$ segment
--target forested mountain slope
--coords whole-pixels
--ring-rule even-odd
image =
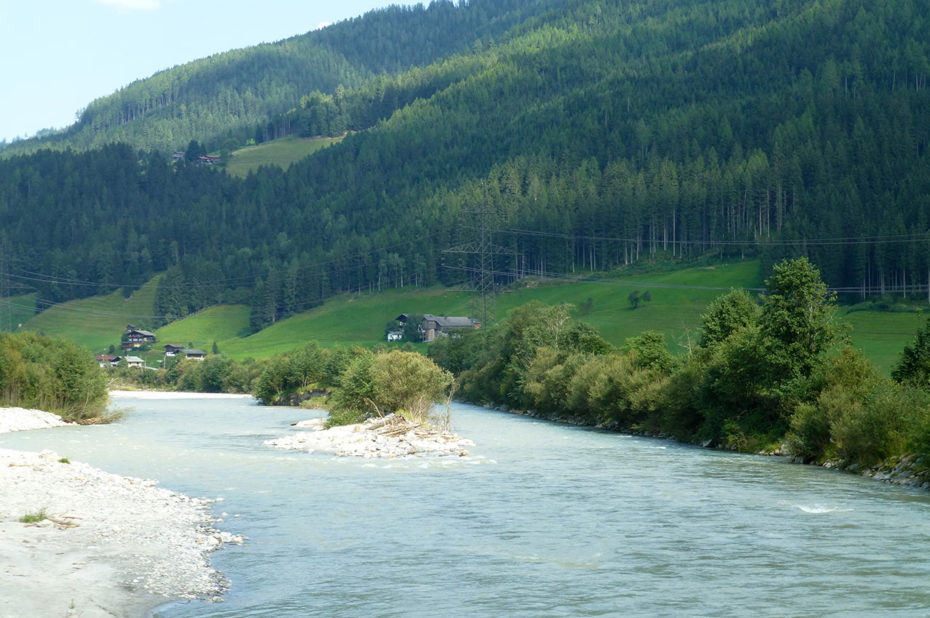
[[[530,16],[565,2],[560,0],[474,0],[457,6],[447,0],[441,0],[425,6],[393,6],[276,43],[229,51],[169,69],[131,84],[113,94],[91,102],[70,129],[47,137],[16,142],[7,148],[7,154],[30,152],[45,146],[85,149],[121,140],[141,149],[182,150],[194,139],[215,150],[229,140],[238,145],[257,134],[261,140],[281,136],[284,125],[271,120],[297,106],[300,98],[313,91],[330,94],[359,86],[374,77],[393,74],[429,64],[484,39],[490,40]]]
[[[0,162],[0,223],[17,282],[36,286],[48,302],[92,293],[99,287],[138,283],[164,269],[157,318],[172,318],[220,301],[251,302],[254,327],[266,325],[339,291],[459,281],[478,265],[474,257],[442,251],[474,241],[482,220],[496,225],[494,270],[500,283],[531,273],[558,275],[584,270],[606,270],[650,257],[675,260],[732,254],[759,254],[764,267],[783,256],[806,254],[819,264],[828,284],[866,294],[893,290],[925,293],[930,269],[930,158],[930,100],[926,82],[930,67],[930,9],[923,1],[818,0],[640,0],[629,2],[569,0],[562,9],[541,12],[484,43],[426,66],[373,78],[338,93],[309,92],[291,112],[269,122],[286,133],[355,131],[344,140],[283,171],[267,169],[238,181],[212,169],[169,164],[164,156],[117,145],[81,154],[47,152]]]

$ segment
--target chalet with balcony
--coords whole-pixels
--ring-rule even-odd
[[[153,343],[157,340],[155,334],[149,331],[139,329],[132,325],[128,325],[124,336],[124,340],[122,344],[123,349],[133,349],[138,348],[147,343]]]

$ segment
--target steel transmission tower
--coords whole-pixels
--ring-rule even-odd
[[[0,308],[0,312],[0,331],[12,332],[12,313],[11,294],[6,257],[6,248],[5,241],[0,238]]]
[[[463,211],[463,214],[472,216],[478,224],[476,239],[444,250],[443,255],[454,254],[474,257],[477,262],[477,266],[466,265],[460,268],[472,274],[473,288],[476,293],[476,303],[482,325],[487,326],[494,320],[493,301],[496,289],[495,278],[495,257],[503,255],[515,255],[513,250],[494,244],[493,239],[499,219],[498,213],[485,204]]]

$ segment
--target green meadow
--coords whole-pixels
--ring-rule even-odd
[[[257,170],[261,166],[276,166],[286,169],[292,164],[328,146],[341,141],[343,137],[333,138],[309,138],[287,137],[233,151],[226,167],[227,172],[231,175],[241,177],[247,176],[249,172]]]
[[[756,260],[719,265],[632,274],[616,273],[578,278],[572,281],[524,281],[494,297],[491,317],[502,318],[512,309],[533,300],[547,304],[572,303],[575,317],[593,326],[611,343],[622,346],[626,339],[647,330],[663,333],[672,353],[683,353],[699,339],[700,316],[713,299],[733,288],[760,289],[765,284]],[[325,347],[361,345],[369,348],[383,343],[386,324],[402,313],[424,313],[478,316],[475,294],[466,291],[436,287],[395,289],[375,294],[342,294],[315,308],[272,325],[257,333],[249,334],[249,307],[242,305],[212,307],[156,330],[158,343],[146,357],[155,363],[165,342],[200,348],[210,353],[215,342],[220,353],[236,359],[269,357],[314,341]],[[23,322],[26,329],[73,338],[98,354],[118,345],[126,324],[145,325],[152,316],[157,278],[125,300],[121,292],[59,304],[27,320],[35,302],[32,296],[12,298],[15,324]],[[926,316],[915,305],[912,312],[867,310],[840,306],[837,318],[847,325],[852,344],[863,351],[885,374],[890,373],[904,346],[911,342]],[[652,297],[634,309],[628,299],[633,291]]]
[[[119,290],[107,295],[93,297],[57,304],[36,315],[24,323],[23,329],[73,339],[95,353],[106,353],[111,345],[119,348],[122,334],[129,323],[143,328],[152,318],[155,296],[159,278],[155,277],[126,299]]]
[[[7,298],[0,298],[0,331],[14,331],[21,325],[29,321],[36,313],[36,294],[25,295],[14,296]]]
[[[912,343],[915,338],[918,328],[924,324],[928,316],[924,311],[902,312],[870,311],[849,311],[850,308],[842,307],[837,313],[840,320],[848,325],[850,338],[854,347],[863,351],[866,355],[884,374],[889,375],[894,367],[899,362],[901,353],[904,347]]]
[[[213,343],[224,343],[228,340],[234,340],[248,335],[250,308],[245,305],[223,305],[209,308],[183,319],[167,325],[155,331],[160,346],[155,346],[163,349],[163,345],[168,343],[203,349],[209,353],[212,349]]]
[[[325,347],[360,345],[370,347],[385,341],[385,325],[402,313],[429,313],[451,315],[470,313],[471,294],[439,288],[421,289],[410,288],[388,291],[377,294],[347,294],[331,299],[319,307],[284,320],[246,338],[222,341],[219,349],[233,358],[261,358],[289,350],[308,341],[315,341]]]

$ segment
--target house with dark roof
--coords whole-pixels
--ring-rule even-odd
[[[164,347],[166,357],[173,357],[185,349],[185,346],[180,344],[166,344]]]
[[[425,342],[433,341],[437,335],[448,335],[457,333],[468,330],[472,330],[480,328],[481,324],[478,320],[469,317],[451,316],[438,316],[431,314],[424,314],[419,329]]]
[[[164,346],[165,350],[165,356],[171,358],[169,357],[181,356],[188,359],[199,360],[205,360],[206,352],[200,349],[191,348],[178,344],[167,344]]]
[[[138,348],[147,343],[154,343],[156,340],[156,335],[152,332],[141,329],[139,329],[132,325],[128,325],[124,336],[124,340],[122,344],[123,349]]]
[[[112,355],[104,354],[99,354],[94,356],[101,368],[110,368],[118,366],[121,359],[121,357]]]
[[[185,348],[180,352],[185,358],[189,359],[202,361],[205,359],[206,353],[204,350],[191,348]]]

